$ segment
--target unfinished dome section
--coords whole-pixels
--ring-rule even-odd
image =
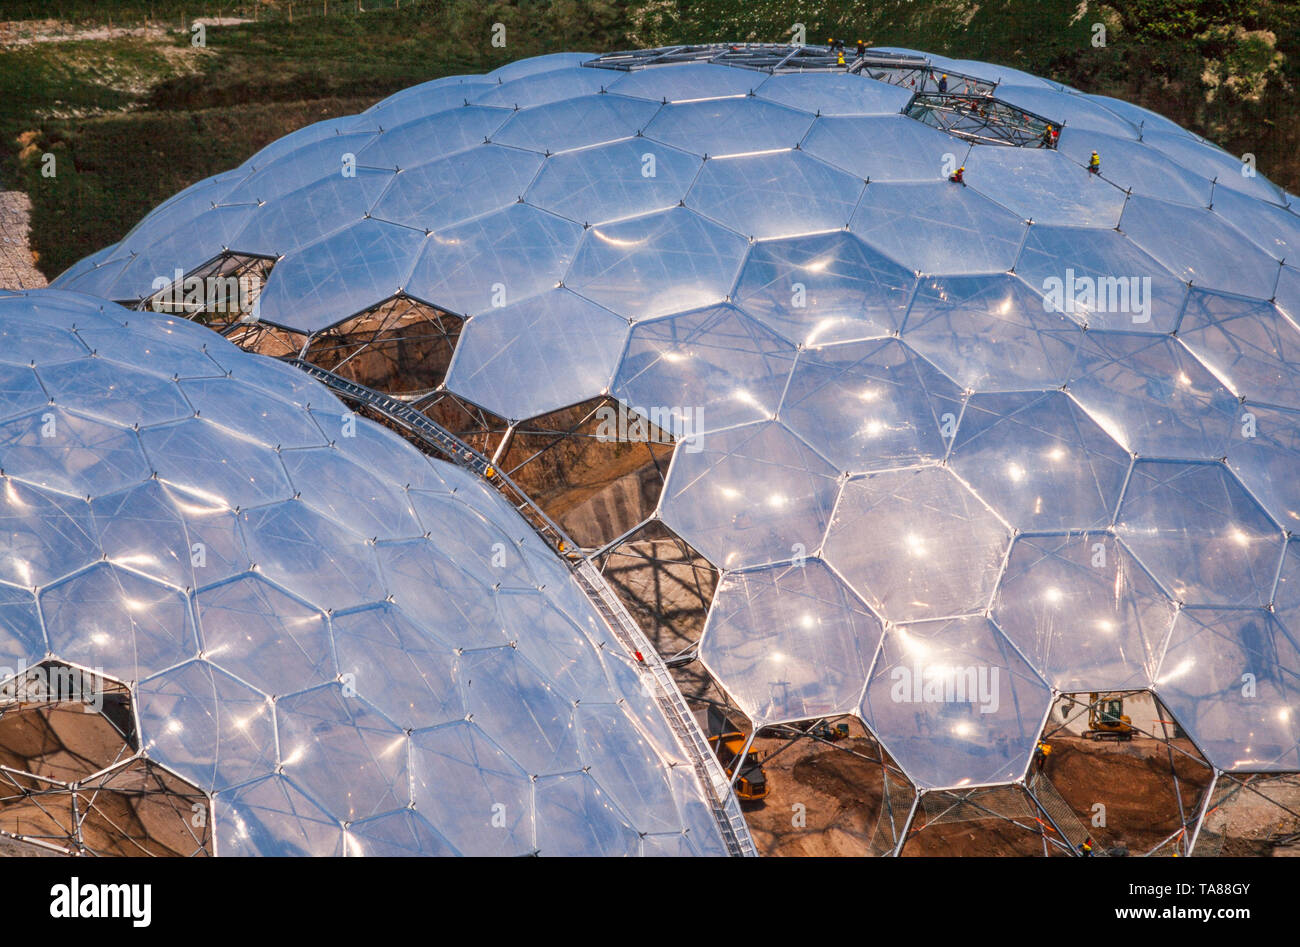
[[[989,793],[985,780],[1023,786],[1047,709],[1060,694],[1154,691],[1216,771],[1295,767],[1295,735],[1278,716],[1293,692],[1297,622],[1283,550],[1300,515],[1300,405],[1294,397],[1300,336],[1300,220],[1292,197],[1211,144],[1153,113],[1001,66],[890,48],[845,55],[827,48],[737,43],[537,58],[482,76],[441,78],[398,94],[362,114],[305,128],[159,207],[119,244],[71,268],[57,284],[135,303],[226,255],[274,261],[247,333],[297,332],[293,354],[402,397],[412,425],[423,412],[483,454],[607,571],[634,567],[620,591],[645,628],[713,700],[756,729],[857,714],[912,784],[927,793]],[[899,632],[966,667],[998,672],[1024,701],[1014,720],[979,712],[980,700],[920,702],[928,732],[890,701],[893,670],[928,671],[904,656]],[[368,374],[363,335],[302,348],[303,335],[330,331],[396,297],[410,297],[450,328],[429,359]],[[1211,663],[1255,678],[1258,703],[1238,708]],[[288,238],[275,206],[302,199],[327,205]],[[971,734],[995,734],[997,759],[978,759],[953,731],[968,715]],[[915,811],[938,839],[959,819],[938,803]],[[1041,812],[1032,798],[988,797],[989,812]],[[594,422],[606,407],[617,413],[616,445],[600,440]],[[753,656],[777,640],[791,674]]]
[[[0,831],[100,854],[364,855],[369,854],[740,854],[753,849],[723,775],[661,664],[588,563],[568,561],[468,462],[431,459],[395,433],[358,415],[305,372],[238,348],[194,323],[51,290],[0,298],[0,363],[15,395],[0,410],[0,532],[0,664],[25,670],[5,672],[0,717]],[[63,671],[97,700],[85,713]],[[34,692],[28,680],[56,674],[59,683]]]

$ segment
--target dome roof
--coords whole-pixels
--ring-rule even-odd
[[[51,740],[68,752],[22,754],[29,742],[0,736],[0,754],[11,767],[105,792],[155,778],[211,806],[211,825],[176,834],[190,819],[141,814],[140,848],[186,854],[727,854],[704,778],[713,757],[689,750],[689,715],[672,713],[643,663],[620,644],[565,563],[497,492],[463,468],[427,457],[396,434],[354,413],[297,368],[241,350],[199,325],[52,290],[0,296],[0,677],[16,704],[0,710],[0,728],[41,704],[22,681],[30,669],[75,668],[88,673],[85,698],[115,724],[94,736],[58,709],[70,694],[44,694]],[[130,849],[114,833],[76,830],[70,841],[98,852]],[[103,706],[105,690],[126,699],[117,717]],[[76,778],[63,770],[72,751],[85,762]]]
[[[1223,770],[1300,769],[1298,546],[1289,534],[1300,515],[1300,227],[1291,197],[1238,159],[1149,111],[998,66],[880,50],[878,68],[801,67],[797,48],[715,48],[528,60],[487,75],[438,79],[395,95],[362,114],[304,128],[162,205],[117,245],[72,268],[57,283],[115,299],[142,300],[170,278],[234,253],[274,260],[256,313],[263,322],[312,336],[398,294],[466,319],[441,388],[513,422],[607,395],[640,414],[663,416],[679,444],[653,514],[723,572],[699,649],[702,661],[739,706],[758,723],[857,713],[921,788],[1006,782],[1022,776],[1055,692],[1154,689],[1212,763]],[[998,701],[909,702],[903,679],[971,672],[998,681]],[[1254,673],[1259,694],[1245,700],[1234,682]],[[944,124],[945,103],[970,124]]]

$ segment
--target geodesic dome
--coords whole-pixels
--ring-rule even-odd
[[[1300,222],[1291,197],[1228,153],[1148,111],[999,66],[886,49],[843,66],[817,48],[724,46],[530,59],[485,75],[439,79],[399,93],[361,114],[308,127],[162,204],[120,242],[70,269],[57,284],[133,303],[150,299],[174,272],[214,272],[232,261],[262,260],[270,271],[253,316],[310,346],[328,332],[397,297],[461,320],[449,366],[424,384],[517,424],[606,395],[672,434],[676,449],[651,514],[721,572],[698,651],[709,672],[756,725],[857,713],[919,788],[972,786],[1020,779],[1055,693],[1151,688],[1219,770],[1297,770],[1300,606],[1295,585],[1300,552],[1289,531],[1300,516]]]
[[[301,371],[235,347],[201,326],[56,291],[0,296],[0,761],[0,827],[10,833],[118,854],[727,854],[706,779],[722,780],[711,755],[694,753],[670,707],[636,656],[623,649],[561,559],[495,491],[465,469],[428,458],[393,432],[360,417]],[[27,687],[28,671],[55,666],[85,671],[110,727],[75,709],[82,695]]]

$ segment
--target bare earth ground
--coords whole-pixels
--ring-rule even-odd
[[[26,289],[44,287],[47,281],[36,267],[32,252],[28,244],[28,231],[31,208],[31,201],[25,193],[17,191],[0,191],[0,288],[13,289]]]

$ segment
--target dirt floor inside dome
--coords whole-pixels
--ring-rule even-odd
[[[875,745],[854,723],[851,737],[832,746],[805,739],[772,757],[787,741],[760,737],[753,745],[762,755],[770,794],[762,801],[742,804],[761,855],[847,857],[883,854],[892,842],[881,765],[844,751],[875,757]],[[1180,810],[1192,819],[1202,802],[1210,775],[1188,740],[1172,740],[1172,749],[1160,740],[1138,738],[1126,743],[1098,742],[1057,735],[1043,774],[1077,819],[1076,831],[1091,835],[1098,855],[1118,848],[1138,856],[1166,843],[1158,854],[1173,854],[1171,839],[1183,825]],[[984,806],[1015,819],[973,818],[971,809],[959,817],[938,815],[945,807],[932,805],[929,816],[920,811],[902,853],[908,856],[1042,856],[1044,848],[1037,818],[1023,797],[1002,793]],[[1253,793],[1243,792],[1221,808],[1217,793],[1196,854],[1285,856],[1300,854],[1300,843],[1275,839],[1300,831],[1300,825],[1286,810]],[[1300,811],[1300,780],[1291,777],[1270,791],[1270,798],[1293,811]],[[900,832],[912,798],[896,786],[891,794],[894,820]],[[1104,805],[1104,825],[1094,824],[1098,804]]]

